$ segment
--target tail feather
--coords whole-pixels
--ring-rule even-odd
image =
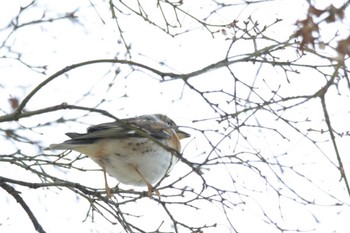
[[[48,145],[50,146],[46,149],[53,150],[70,150],[74,149],[79,145],[75,144],[62,143],[58,144],[54,144]]]
[[[72,139],[85,135],[87,134],[72,133],[66,133],[66,135]]]
[[[83,136],[86,134],[72,133],[66,133],[67,136],[71,138],[71,139],[58,144],[52,144],[46,149],[51,150],[73,150],[84,145],[90,144],[94,142],[96,140],[86,139],[79,139],[79,137]]]

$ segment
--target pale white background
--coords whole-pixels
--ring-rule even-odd
[[[231,177],[252,190],[248,204],[234,207],[227,215],[239,232],[281,232],[272,224],[267,224],[262,210],[275,221],[287,229],[304,232],[349,232],[348,221],[350,217],[349,198],[336,168],[329,165],[329,157],[336,163],[333,147],[326,143],[321,145],[322,152],[316,149],[308,140],[264,113],[258,113],[255,120],[265,124],[277,127],[292,140],[284,140],[272,132],[251,131],[249,137],[262,154],[281,155],[287,151],[288,155],[280,160],[299,169],[310,179],[315,182],[315,186],[293,174],[283,174],[291,188],[308,198],[317,200],[318,206],[303,205],[283,197],[279,199],[259,176],[255,176],[245,168],[235,166],[235,170],[218,168],[209,170],[204,174],[208,181],[219,186],[233,188]],[[23,59],[32,65],[48,64],[46,75],[31,70],[14,59],[0,59],[0,83],[6,88],[1,88],[0,103],[4,112],[11,112],[7,99],[13,96],[24,98],[29,91],[50,75],[68,65],[94,59],[123,57],[125,46],[118,41],[119,35],[116,25],[111,17],[107,2],[93,2],[95,10],[88,1],[39,1],[38,11],[31,11],[25,16],[29,19],[41,18],[43,10],[57,12],[80,8],[77,14],[83,25],[73,24],[64,20],[40,27],[23,28],[16,33],[12,49],[23,53]],[[150,113],[164,113],[173,118],[179,125],[208,130],[217,129],[216,121],[193,123],[193,120],[215,117],[214,113],[198,95],[187,88],[181,93],[184,84],[179,80],[160,83],[152,73],[134,71],[122,65],[120,74],[113,80],[110,64],[97,64],[76,69],[50,83],[31,100],[26,108],[32,110],[65,102],[93,108],[103,98],[107,101],[98,107],[106,110],[120,118]],[[181,73],[191,72],[224,58],[229,44],[230,31],[225,34],[219,31],[214,36],[184,15],[180,20],[192,30],[174,38],[136,17],[125,16],[118,19],[126,41],[132,42],[132,60],[160,69]],[[120,226],[110,224],[97,215],[84,221],[89,207],[85,200],[78,199],[72,192],[57,189],[41,190],[22,189],[22,196],[28,203],[47,232],[120,232]],[[211,18],[213,24],[224,24],[236,19],[243,21],[250,15],[262,25],[270,25],[277,17],[284,20],[269,31],[271,37],[284,42],[295,29],[295,21],[304,18],[307,7],[305,1],[285,0],[248,6],[240,5],[218,13]],[[24,134],[32,137],[44,146],[67,139],[64,132],[71,131],[83,132],[88,125],[100,123],[109,119],[96,115],[80,119],[84,113],[77,111],[61,111],[21,120],[17,123],[1,124],[1,128],[10,128],[20,124],[26,127],[35,126],[44,121],[55,120],[61,116],[78,120],[42,128]],[[271,66],[263,66],[258,75],[268,82],[272,89],[283,83],[281,91],[286,95],[311,94],[325,84],[315,71],[305,70],[299,75],[291,74],[292,82],[287,84],[283,71]],[[0,189],[0,232],[35,232],[30,221],[18,204],[4,191]],[[219,222],[219,227],[207,232],[233,232],[219,206],[203,202],[200,211],[188,211],[177,207],[173,214],[187,218],[189,222],[198,224]],[[226,69],[219,69],[194,78],[192,82],[205,91],[222,89],[232,91],[232,81]],[[146,229],[155,230],[164,213],[154,201],[145,198],[123,210],[137,210]],[[349,99],[336,95],[336,89],[329,100],[335,129],[349,128]],[[51,172],[59,174],[62,178],[94,187],[103,187],[102,172],[60,171],[53,166]],[[319,100],[314,100],[290,113],[294,120],[304,120],[306,115],[314,121],[305,127],[323,127],[322,114]],[[201,159],[211,148],[199,132],[188,129],[193,135],[192,140],[185,141],[186,148],[184,154],[189,160],[196,161]],[[5,27],[17,13],[20,5],[25,5],[27,1],[0,1],[0,28]],[[9,164],[0,164],[0,175],[13,178],[21,178],[33,182],[41,182],[20,169],[15,169]],[[234,67],[236,74],[250,84],[254,81],[258,66],[242,63]],[[197,8],[196,16],[200,17],[210,12],[211,2],[194,0],[184,2],[187,9]],[[326,27],[321,35],[333,35],[336,30],[345,37],[348,30],[348,20],[336,28]],[[240,42],[239,46],[235,44],[232,56],[252,52],[252,44]],[[13,153],[17,146],[2,137],[0,154]],[[235,138],[221,142],[222,153],[230,153],[236,145]],[[228,99],[223,94],[213,97],[223,108],[231,112],[235,109],[229,104],[222,104]],[[338,140],[341,153],[345,155],[349,148],[349,137]],[[20,144],[22,152],[33,155],[41,152],[31,145]],[[174,179],[189,168],[179,163],[172,173]],[[85,168],[99,168],[92,161],[84,160],[79,165]],[[198,181],[194,176],[183,181],[197,189]],[[335,200],[328,196],[328,191],[348,205],[335,206]],[[318,2],[319,9],[332,3],[341,5],[342,1],[325,1]],[[300,62],[318,65],[321,61],[307,57]],[[280,56],[296,58],[296,51],[286,51]],[[249,90],[242,87],[239,91],[242,97],[249,96]],[[262,87],[261,95],[271,95],[264,88],[264,82],[260,80]],[[239,143],[239,148],[248,150],[249,144]],[[328,135],[321,135],[319,141],[329,141]],[[241,197],[232,194],[232,201],[237,202]],[[4,29],[0,33],[1,39],[9,33]],[[156,9],[154,2],[150,0],[149,9]],[[217,143],[220,139],[213,134],[211,139]],[[278,184],[278,180],[271,176],[270,182]],[[347,169],[350,158],[343,158]],[[116,185],[117,181],[109,177],[110,184]],[[153,18],[161,20],[161,15],[155,14]],[[331,57],[333,51],[323,51]],[[289,191],[285,190],[283,194],[293,196]],[[234,187],[238,191],[244,191],[239,187]],[[161,67],[160,62],[167,64]],[[108,89],[110,83],[115,84]],[[77,154],[71,153],[72,158]]]

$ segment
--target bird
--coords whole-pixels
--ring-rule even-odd
[[[73,150],[85,154],[95,162],[102,168],[105,184],[106,193],[108,197],[113,197],[112,191],[108,186],[106,173],[115,178],[121,183],[136,186],[147,186],[148,190],[148,195],[151,199],[154,190],[159,196],[159,192],[154,189],[153,185],[170,172],[181,156],[181,145],[180,140],[191,136],[189,134],[179,129],[175,122],[165,115],[161,114],[151,114],[136,117],[121,119],[111,122],[99,124],[88,127],[86,133],[65,133],[70,139],[58,144],[51,144],[48,149],[55,150]]]

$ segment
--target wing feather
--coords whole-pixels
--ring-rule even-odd
[[[93,143],[98,140],[106,138],[110,139],[112,138],[117,139],[121,139],[131,137],[145,137],[145,133],[146,134],[157,139],[167,139],[171,138],[170,128],[167,124],[160,121],[155,116],[151,115],[146,115],[136,118],[130,118],[108,123],[104,123],[92,126],[87,129],[87,133],[66,133],[67,136],[72,138],[60,144],[54,144],[49,147],[53,148],[66,148],[73,145],[89,144]]]

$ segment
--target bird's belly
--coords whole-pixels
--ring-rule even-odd
[[[101,166],[105,166],[107,173],[115,178],[122,183],[130,185],[145,186],[146,184],[145,180],[150,184],[154,184],[168,173],[173,167],[178,160],[176,156],[172,154],[164,148],[158,145],[149,139],[141,138],[132,138],[132,140],[126,139],[112,140],[108,142],[106,141],[102,142],[104,146],[103,154],[99,156],[89,156]]]

